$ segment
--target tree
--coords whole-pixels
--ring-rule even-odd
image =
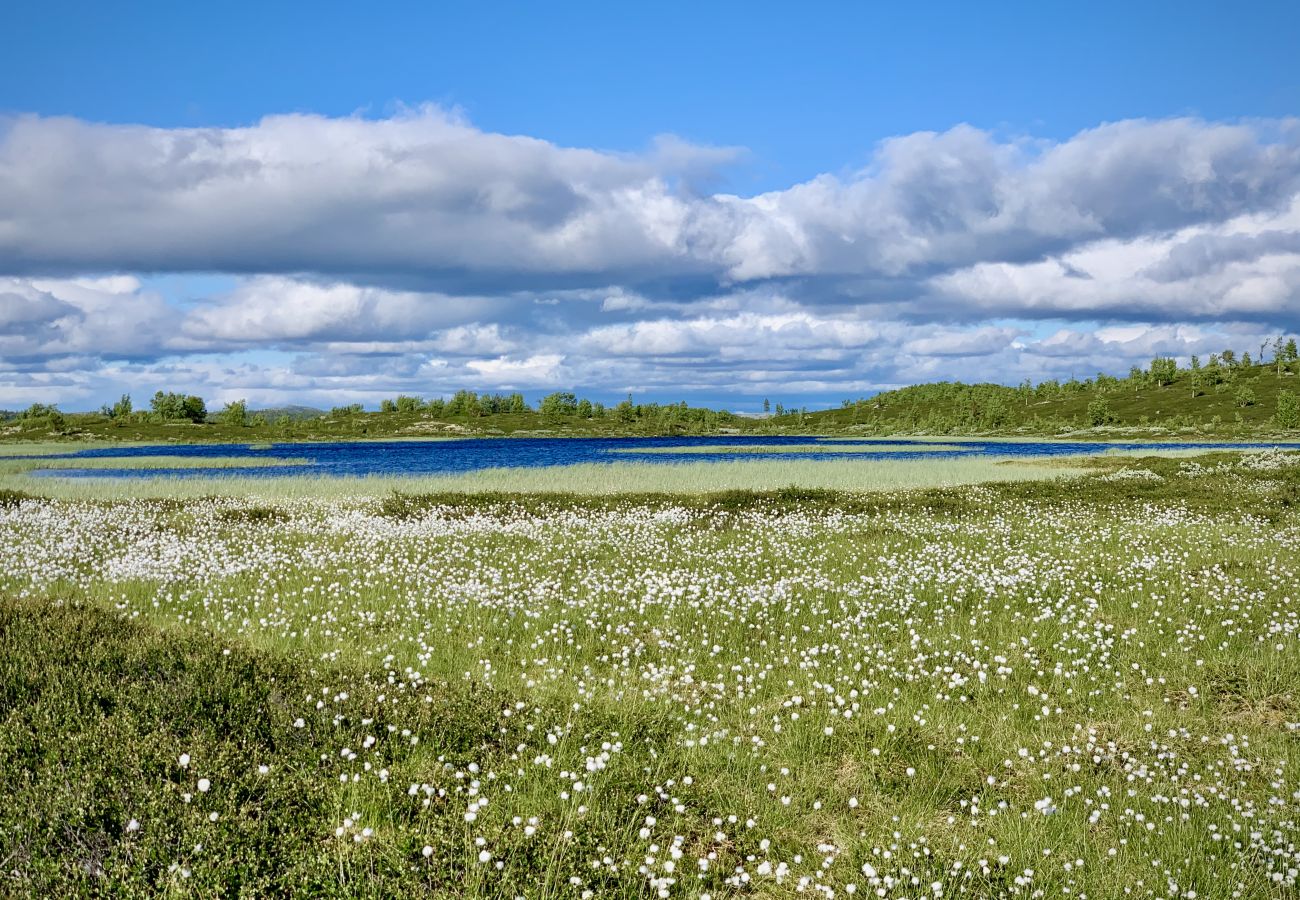
[[[1290,430],[1300,428],[1300,397],[1288,390],[1283,390],[1278,393],[1275,412],[1275,421],[1279,428]]]
[[[219,421],[223,424],[234,427],[246,427],[249,423],[248,419],[247,402],[242,399],[237,401],[228,402],[218,415]]]
[[[1103,398],[1097,398],[1090,402],[1087,408],[1087,412],[1090,425],[1096,427],[1115,423],[1117,418],[1111,409],[1107,400]]]
[[[988,398],[984,406],[982,419],[985,427],[994,429],[1001,428],[1007,423],[1010,413],[1008,406],[1002,397],[994,395]]]
[[[19,413],[16,418],[22,423],[24,428],[39,428],[43,426],[54,431],[62,431],[65,426],[65,419],[61,411],[55,405],[35,403],[31,407]]]
[[[1198,356],[1192,355],[1189,377],[1192,398],[1196,398],[1202,394],[1203,376]]]
[[[1139,366],[1131,366],[1129,373],[1128,380],[1133,386],[1136,396],[1139,392],[1142,385],[1146,379],[1146,374]]]
[[[447,415],[463,415],[478,411],[478,398],[476,393],[462,389],[456,392],[450,401],[446,402],[445,411]]]
[[[393,400],[385,398],[380,403],[380,413],[389,414],[397,412],[397,405]]]
[[[769,398],[764,398],[762,406],[763,411],[765,415],[770,414],[771,410],[771,404]]]
[[[406,395],[401,395],[396,398],[395,404],[395,411],[402,414],[416,414],[420,409],[422,404],[419,398]]]
[[[616,406],[616,416],[619,422],[625,424],[631,423],[636,418],[636,409],[633,403],[630,393],[627,398]]]
[[[579,418],[586,419],[592,418],[593,412],[593,407],[591,401],[584,398],[578,402],[576,412]]]
[[[1152,381],[1158,385],[1167,385],[1172,383],[1176,376],[1177,370],[1176,359],[1165,357],[1157,357],[1150,363],[1150,376]]]
[[[195,423],[206,422],[207,414],[206,406],[201,397],[193,395],[187,396],[172,392],[157,391],[151,401],[151,409],[154,415],[165,421],[177,421],[188,420]]]
[[[555,392],[544,397],[539,406],[539,411],[542,415],[550,417],[568,416],[576,414],[578,406],[576,396],[570,392]]]
[[[1252,389],[1247,386],[1242,386],[1234,396],[1235,405],[1239,407],[1249,407],[1254,405],[1256,401],[1255,395]]]
[[[117,402],[107,409],[108,415],[115,420],[130,418],[133,412],[133,407],[131,398],[129,394],[123,394]]]

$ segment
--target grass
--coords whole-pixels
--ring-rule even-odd
[[[436,493],[280,498],[47,499],[0,493],[0,849],[0,894],[39,895],[574,897],[782,897],[819,890],[896,897],[1292,897],[1297,889],[1300,675],[1294,587],[1300,580],[1300,465],[1282,453],[1100,456],[1073,462],[1086,476],[869,493],[807,488],[680,495]]]
[[[235,469],[285,467],[311,465],[312,461],[305,458],[231,456],[225,457],[159,456],[129,457],[30,458],[0,457],[0,481],[7,477],[40,471],[55,472],[62,470],[100,470],[211,469],[229,470]]]
[[[289,704],[319,687],[319,669],[245,646],[224,649],[197,632],[159,630],[83,604],[47,598],[21,601],[0,599],[0,786],[7,800],[0,817],[6,894],[90,895],[110,886],[116,895],[153,896],[155,891],[202,895],[278,896],[331,893],[364,894],[369,877],[408,891],[448,893],[455,873],[412,867],[421,846],[366,845],[339,855],[300,824],[335,819],[339,799],[320,780],[319,745],[365,731],[359,719],[342,725],[319,713],[298,729]],[[494,745],[501,738],[483,725],[499,704],[490,692],[455,684],[439,686],[437,704],[407,703],[384,705],[363,683],[353,687],[355,712],[379,726],[394,719],[438,729],[442,746],[463,749]],[[182,752],[194,760],[192,768],[179,765]],[[206,793],[197,784],[201,776],[213,786]],[[395,761],[413,755],[398,748]]]
[[[1197,392],[1193,392],[1191,372],[1180,369],[1169,384],[1123,379],[1104,388],[1091,381],[1060,385],[1058,390],[1023,390],[1001,385],[924,384],[890,391],[835,409],[788,415],[769,421],[772,428],[798,428],[829,433],[847,431],[876,434],[958,434],[1063,435],[1079,439],[1108,439],[1120,434],[1161,440],[1200,434],[1241,439],[1252,435],[1296,437],[1296,429],[1282,430],[1273,419],[1280,391],[1299,392],[1296,363],[1280,369],[1271,364],[1220,369],[1221,382],[1213,385],[1203,369]],[[1104,400],[1113,420],[1107,426],[1093,427],[1089,406],[1098,399]],[[1238,392],[1248,388],[1254,398],[1243,406]],[[994,404],[1001,407],[996,417],[989,412]]]

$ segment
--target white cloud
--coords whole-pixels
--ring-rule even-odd
[[[389,290],[335,281],[306,280],[279,276],[261,276],[245,279],[229,294],[201,304],[188,315],[181,330],[192,341],[224,344],[273,345],[313,342],[351,343],[417,341],[435,338],[447,341],[448,328],[472,323],[475,318],[492,314],[504,306],[500,298],[452,297],[440,294]]]
[[[695,194],[689,185],[736,154],[665,138],[643,156],[562,147],[532,138],[484,132],[434,106],[379,120],[282,114],[242,128],[162,129],[25,116],[10,120],[0,133],[0,267],[12,271],[193,270],[234,272],[348,274],[355,280],[403,275],[450,284],[472,283],[491,295],[526,282],[529,289],[594,276],[625,286],[651,280],[734,282],[787,276],[904,275],[990,262],[1024,261],[1100,239],[1127,239],[1273,209],[1293,197],[1300,183],[1300,127],[1291,122],[1226,125],[1187,119],[1110,123],[1056,144],[998,140],[969,126],[892,138],[880,144],[869,166],[845,178],[826,175],[754,198]]]
[[[1154,356],[1254,348],[1262,336],[1300,328],[1300,125],[1292,121],[1222,124],[1190,119],[1114,122],[1058,142],[1003,140],[969,126],[902,136],[881,143],[865,168],[748,198],[705,191],[738,152],[661,137],[642,155],[604,152],[485,132],[436,107],[421,107],[384,120],[277,115],[243,128],[159,129],[23,116],[0,124],[0,380],[0,402],[109,396],[121,389],[183,388],[221,399],[371,402],[400,391],[428,395],[465,388],[744,394],[806,391],[841,396],[934,377],[1005,381],[1119,370]],[[127,272],[196,271],[234,275],[234,289],[211,297],[166,298]]]
[[[465,363],[465,367],[477,375],[480,383],[496,388],[543,387],[556,384],[565,357],[560,354],[539,354],[518,359],[504,357],[470,360]]]
[[[1217,224],[1191,226],[1168,233],[1126,240],[1105,239],[1047,259],[1025,263],[985,262],[931,278],[929,288],[970,317],[995,314],[1063,316],[1067,315],[1142,318],[1227,319],[1259,316],[1294,325],[1300,313],[1300,199],[1292,199],[1287,206],[1273,213],[1239,216]]]
[[[127,356],[156,356],[170,345],[172,331],[180,316],[160,295],[142,289],[138,280],[127,276],[95,279],[33,279],[0,277],[0,364],[16,365],[37,363],[54,369],[60,360],[70,357]]]

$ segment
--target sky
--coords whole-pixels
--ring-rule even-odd
[[[673,3],[617,7],[604,3],[278,4],[52,3],[7,7],[0,39],[0,409],[52,401],[67,409],[95,408],[127,391],[140,403],[160,387],[258,406],[368,404],[400,393],[442,397],[459,389],[677,401],[756,411],[764,400],[818,408],[905,384],[944,379],[1006,382],[1123,373],[1155,356],[1250,350],[1300,325],[1300,3]]]

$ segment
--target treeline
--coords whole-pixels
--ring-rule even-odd
[[[907,387],[856,400],[844,400],[840,408],[824,417],[842,424],[872,425],[873,430],[935,433],[988,432],[1012,429],[1045,433],[1104,426],[1223,429],[1261,427],[1289,430],[1300,427],[1300,402],[1287,380],[1300,373],[1300,355],[1294,338],[1279,338],[1263,346],[1255,357],[1229,349],[1211,355],[1204,361],[1193,355],[1185,367],[1170,357],[1155,357],[1146,367],[1133,367],[1126,378],[1100,373],[1094,378],[1024,382],[1015,387],[989,383],[938,382]]]
[[[80,424],[107,423],[120,427],[130,425],[215,424],[238,428],[274,427],[283,432],[329,428],[366,434],[391,430],[420,421],[444,421],[493,425],[508,423],[517,428],[581,423],[661,433],[710,430],[738,420],[732,413],[678,403],[635,403],[631,396],[613,406],[579,397],[574,392],[555,392],[543,397],[535,409],[520,393],[501,394],[460,390],[449,398],[435,397],[428,400],[408,394],[382,400],[377,412],[368,411],[360,404],[337,406],[327,412],[308,416],[274,415],[249,410],[246,400],[233,401],[214,413],[200,396],[161,390],[152,395],[147,409],[137,409],[128,394],[90,416],[73,414]],[[36,404],[20,413],[0,413],[0,419],[16,421],[22,430],[62,432],[69,426],[68,417],[54,405]]]
[[[151,439],[175,436],[170,426],[190,424],[223,427],[204,430],[213,439],[241,439],[242,429],[265,429],[270,437],[311,439],[441,432],[501,434],[539,430],[599,434],[675,434],[714,433],[722,429],[751,433],[908,433],[921,434],[990,433],[1057,434],[1091,428],[1120,427],[1248,434],[1300,429],[1300,401],[1292,381],[1300,372],[1300,359],[1295,338],[1277,338],[1254,354],[1227,349],[1202,360],[1194,355],[1184,366],[1171,357],[1158,357],[1120,377],[1099,373],[1093,378],[1023,382],[1016,386],[943,382],[917,385],[844,402],[836,409],[813,412],[763,400],[764,418],[743,418],[727,412],[675,403],[636,403],[631,396],[611,406],[563,390],[546,395],[534,407],[519,393],[482,393],[462,389],[449,398],[401,395],[381,401],[378,411],[367,411],[359,404],[339,406],[326,413],[317,410],[253,411],[240,399],[212,413],[199,395],[157,390],[146,409],[136,409],[129,394],[94,414],[65,414],[52,405],[38,403],[21,412],[0,414],[8,432],[27,436],[80,434]]]

